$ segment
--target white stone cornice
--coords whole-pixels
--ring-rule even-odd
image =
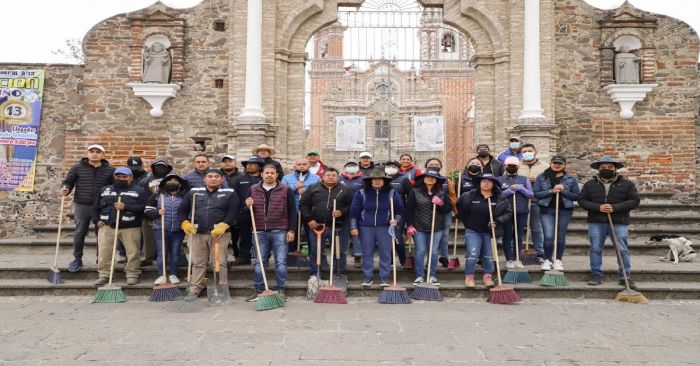
[[[150,115],[157,118],[162,116],[164,113],[162,109],[162,106],[167,99],[176,97],[177,93],[180,89],[180,86],[176,84],[167,84],[145,83],[132,82],[126,84],[133,89],[135,96],[141,97],[151,105]]]
[[[604,87],[603,90],[609,94],[614,102],[619,104],[620,108],[620,117],[623,119],[631,119],[634,115],[633,108],[637,101],[638,102],[644,100],[648,92],[653,91],[651,90],[659,84],[611,84]]]

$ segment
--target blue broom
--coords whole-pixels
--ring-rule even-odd
[[[390,230],[389,232],[392,238],[392,252],[393,274],[393,285],[387,287],[379,294],[378,301],[379,303],[388,304],[409,304],[411,301],[405,288],[397,286],[397,273],[396,269],[397,265],[396,256],[396,235],[395,231],[390,225]],[[393,197],[390,201],[391,209],[391,219],[394,220],[394,214]]]
[[[443,299],[438,287],[432,284],[428,282],[414,285],[414,291],[411,293],[410,298],[418,300],[435,301],[442,301]],[[435,216],[436,212],[436,206],[433,202],[432,207],[432,216],[431,231],[429,247],[427,276],[429,279],[431,268],[432,256],[434,237]],[[415,263],[419,266],[423,266],[423,263]]]
[[[514,221],[513,223],[514,227],[515,253],[516,257],[515,268],[511,269],[508,269],[506,274],[503,279],[504,283],[514,284],[523,283],[532,283],[532,280],[529,275],[527,269],[524,268],[520,260],[519,245],[518,225],[517,218],[517,211],[516,194],[513,194],[513,217]]]
[[[165,218],[164,214],[161,214],[161,247],[162,271],[165,282],[164,284],[154,286],[153,292],[148,301],[155,302],[172,301],[181,297],[182,295],[177,285],[168,282],[168,277],[166,267],[165,235]],[[165,211],[165,202],[164,195],[160,194],[161,202],[161,209]]]

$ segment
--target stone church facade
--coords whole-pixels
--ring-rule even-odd
[[[112,164],[123,165],[127,156],[140,154],[147,163],[156,156],[170,156],[181,174],[191,169],[190,161],[195,152],[195,141],[205,141],[207,153],[214,155],[229,152],[247,158],[252,147],[264,142],[277,148],[276,158],[288,163],[303,154],[307,137],[303,128],[305,89],[306,44],[312,37],[338,20],[338,6],[361,6],[363,0],[263,0],[258,35],[249,32],[251,0],[211,0],[188,9],[171,9],[159,3],[139,11],[117,15],[95,25],[84,37],[85,65],[1,64],[2,69],[46,68],[42,130],[34,193],[0,192],[0,238],[28,232],[32,226],[55,221],[59,182],[69,167],[85,154],[84,148],[91,143],[102,143]],[[473,96],[476,111],[468,131],[474,143],[488,143],[496,153],[505,147],[508,135],[516,134],[535,144],[542,155],[563,154],[570,158],[570,170],[584,179],[591,176],[588,164],[606,153],[627,162],[626,174],[635,180],[642,191],[673,191],[683,198],[695,197],[698,182],[697,135],[700,94],[698,66],[699,38],[689,25],[672,18],[642,11],[626,3],[616,10],[599,10],[579,0],[421,0],[422,6],[442,8],[444,23],[468,36],[473,43]],[[168,39],[172,58],[171,83],[180,87],[176,97],[164,102],[162,118],[149,115],[150,105],[126,84],[140,81],[144,43],[156,36]],[[633,108],[633,118],[620,117],[620,99],[614,103],[609,86],[615,84],[614,57],[621,43],[639,45],[632,51],[640,60],[640,85],[654,86]],[[250,53],[251,39],[258,40],[259,56]],[[538,22],[525,22],[526,15],[532,17],[535,8]]]

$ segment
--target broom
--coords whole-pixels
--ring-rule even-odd
[[[447,269],[450,270],[454,269],[459,268],[460,264],[459,258],[457,255],[457,246],[458,230],[459,218],[455,215],[455,226],[454,237],[453,256],[448,259],[448,265]],[[459,197],[461,193],[461,184],[458,184],[457,191],[457,197]],[[445,235],[449,235],[446,232]]]
[[[516,257],[515,268],[511,269],[508,269],[506,274],[502,282],[513,284],[524,283],[533,283],[528,273],[527,269],[525,269],[520,261],[519,242],[518,228],[517,215],[517,211],[516,194],[513,194],[513,211],[514,227],[515,253]]]
[[[618,243],[617,237],[614,229],[614,225],[612,221],[610,213],[607,213],[609,225],[610,225],[613,242],[620,266],[622,267],[622,271],[626,289],[618,293],[615,298],[615,301],[635,303],[647,303],[650,301],[642,293],[631,289],[629,285],[629,280],[626,272]]]
[[[411,293],[410,298],[419,300],[438,301],[442,301],[442,297],[441,294],[436,286],[428,282],[414,285],[414,291]],[[429,247],[428,260],[427,279],[430,275],[431,267],[433,246],[436,206],[433,202],[432,207],[432,212],[431,233]],[[423,263],[416,264],[422,266]]]
[[[331,235],[331,260],[328,286],[325,286],[320,289],[314,301],[317,303],[342,304],[346,304],[347,301],[342,291],[342,289],[333,285],[333,260],[335,252],[335,229],[336,219],[334,215],[332,218]],[[333,211],[336,211],[336,198],[333,201]],[[320,251],[320,248],[316,249]]]
[[[403,267],[404,270],[410,270],[415,268],[415,258],[413,254],[413,241],[412,236],[408,235],[406,239],[406,243],[408,244],[408,250],[407,255],[404,262]],[[404,233],[400,233],[401,236]]]
[[[59,269],[57,267],[60,239],[62,226],[63,214],[64,210],[65,196],[61,196],[61,202],[59,214],[58,224],[58,228],[56,240],[55,257],[53,266],[49,270],[47,274],[47,279],[49,283],[54,284],[60,284],[65,283],[61,277]]]
[[[117,243],[118,241],[118,234],[121,209],[116,209],[116,221],[114,234],[113,247],[111,261],[109,280],[107,286],[98,288],[96,295],[92,298],[92,303],[113,303],[126,302],[127,299],[122,290],[121,287],[112,287],[112,283],[113,277]],[[121,203],[121,198],[119,195],[117,203]]]
[[[397,286],[396,255],[396,250],[395,246],[396,242],[395,231],[392,237],[392,252],[393,274],[393,283],[391,286],[387,287],[379,294],[378,301],[379,303],[388,304],[405,304],[412,303],[405,288]],[[390,200],[391,214],[391,219],[394,220],[394,210],[393,199]]]
[[[539,285],[545,286],[556,287],[568,286],[568,281],[565,276],[564,273],[555,269],[551,269],[553,270],[546,271],[542,277]],[[557,255],[558,231],[559,193],[558,191],[555,198],[556,200],[555,206],[554,243],[553,248],[552,265],[556,261]]]
[[[165,282],[164,284],[154,286],[153,291],[148,301],[155,302],[171,301],[183,296],[176,284],[168,283],[168,277],[166,267],[165,235],[165,216],[161,214],[161,251],[162,271]],[[161,209],[165,210],[165,199],[163,194],[160,195],[161,201]]]
[[[258,265],[260,265],[262,275],[265,288],[263,292],[259,294],[255,306],[255,311],[269,310],[285,306],[285,300],[279,295],[278,291],[273,291],[269,289],[265,271],[263,258],[261,253],[253,209],[252,204],[248,207],[250,211],[256,250],[258,260]]]
[[[496,242],[495,228],[492,224],[494,223],[490,197],[487,197],[490,218],[489,225],[491,229],[491,242],[493,257],[495,259],[498,285],[489,289],[489,294],[487,300],[487,302],[494,304],[511,304],[520,301],[520,297],[511,286],[503,286],[500,271],[500,267]]]
[[[308,254],[301,251],[301,215],[298,211],[297,220],[297,233],[296,242],[297,246],[295,251],[288,253],[287,264],[292,267],[300,267],[309,265],[309,261]]]

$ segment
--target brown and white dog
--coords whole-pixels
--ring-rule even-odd
[[[650,242],[661,242],[666,244],[669,246],[669,250],[665,256],[658,258],[662,261],[672,261],[674,265],[680,262],[691,262],[696,256],[696,254],[692,247],[692,243],[693,242],[682,236],[671,234],[662,234],[660,235],[654,235],[650,237]]]

